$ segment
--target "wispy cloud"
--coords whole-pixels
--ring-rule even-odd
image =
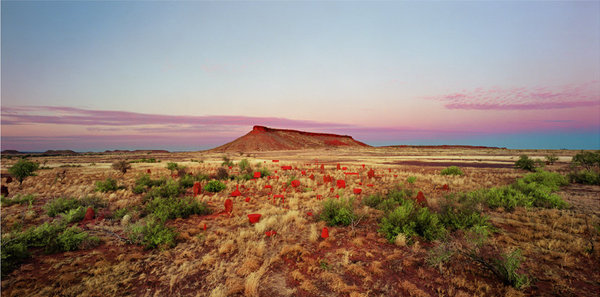
[[[543,87],[539,88],[528,88],[524,87],[516,88],[489,88],[491,89],[478,88],[474,90],[458,92],[430,97],[427,99],[442,101],[447,109],[476,110],[536,110],[559,109],[586,107],[596,106],[600,105],[600,81],[592,81],[581,84],[573,85],[567,85],[554,88]]]
[[[184,125],[192,128],[202,126],[242,126],[263,125],[288,128],[289,127],[312,128],[340,128],[348,125],[333,123],[270,117],[226,116],[195,116],[150,114],[122,111],[92,110],[68,107],[46,106],[28,106],[6,107],[2,106],[2,125],[50,124],[88,126],[135,126],[158,125],[174,125],[170,128],[179,128],[179,125]]]

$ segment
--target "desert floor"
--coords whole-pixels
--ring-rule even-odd
[[[58,219],[47,216],[43,206],[60,196],[77,198],[93,195],[101,198],[106,205],[96,211],[96,219],[74,224],[102,240],[98,246],[69,252],[46,254],[40,249],[31,249],[32,256],[11,273],[2,278],[2,296],[309,296],[597,296],[600,291],[600,186],[567,185],[557,193],[570,205],[566,210],[518,207],[510,212],[499,208],[482,210],[496,229],[486,243],[501,253],[519,249],[524,257],[519,272],[529,275],[530,285],[521,289],[512,288],[480,265],[457,253],[445,262],[431,265],[431,256],[441,246],[451,246],[464,240],[464,231],[452,231],[444,241],[417,240],[413,243],[391,243],[378,232],[382,211],[365,206],[360,202],[371,194],[385,194],[396,188],[423,192],[430,210],[439,211],[445,195],[507,185],[528,173],[512,166],[521,153],[539,159],[554,153],[560,158],[555,164],[546,166],[545,170],[567,174],[574,151],[515,150],[497,149],[367,148],[347,150],[321,150],[233,153],[226,154],[235,164],[245,158],[256,170],[259,166],[271,170],[272,177],[245,181],[228,180],[227,189],[215,194],[204,192],[194,198],[208,204],[214,213],[170,220],[166,224],[178,231],[177,244],[174,248],[147,249],[127,241],[128,227],[145,220],[143,213],[144,194],[134,194],[132,190],[138,177],[149,170],[151,178],[174,178],[166,167],[168,161],[185,166],[188,173],[213,175],[221,165],[223,153],[199,152],[145,154],[91,154],[76,156],[30,157],[44,167],[23,182],[1,183],[8,186],[9,196],[33,194],[36,200],[31,204],[15,204],[1,208],[2,236]],[[326,223],[318,218],[324,201],[337,196],[354,199],[354,208],[360,219],[349,226],[328,226],[329,238],[320,238]],[[154,157],[160,163],[133,163],[131,170],[123,174],[112,169],[111,164],[118,160],[135,160]],[[95,183],[110,177],[115,178],[122,189],[107,193],[95,192]],[[464,176],[442,176],[439,171],[451,165],[461,167]],[[130,220],[111,219],[111,213],[124,208],[131,209]],[[2,174],[18,159],[2,157]],[[261,213],[260,222],[250,225],[247,214]],[[233,199],[233,212],[224,212],[225,199]],[[226,167],[230,175],[239,175],[239,167]],[[337,189],[335,180],[345,180],[347,188]],[[323,175],[333,176],[333,184],[323,182]],[[241,191],[241,197],[229,197],[236,187]],[[288,182],[295,179],[301,182],[299,187],[288,186]],[[368,179],[367,173],[372,168],[376,176]],[[407,182],[407,177],[417,177],[414,183]],[[272,195],[283,195],[286,199],[274,199]],[[185,196],[193,196],[192,189],[188,188]],[[276,231],[276,235],[266,236],[266,231]],[[281,166],[292,166],[292,170],[283,170]],[[361,194],[354,194],[354,189],[362,189]]]

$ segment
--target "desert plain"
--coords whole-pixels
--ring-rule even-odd
[[[34,195],[30,203],[3,204],[1,216],[3,241],[11,235],[45,223],[60,220],[60,216],[50,217],[45,206],[59,198],[95,197],[94,218],[69,223],[99,240],[96,244],[70,251],[48,253],[42,248],[29,248],[30,255],[2,278],[2,296],[596,296],[600,291],[600,186],[573,184],[562,186],[556,193],[569,205],[561,209],[530,206],[511,209],[476,206],[491,225],[489,234],[480,249],[483,263],[468,254],[469,230],[448,228],[444,237],[428,240],[419,235],[390,241],[380,230],[385,211],[366,205],[370,195],[384,197],[395,191],[403,191],[413,201],[420,191],[425,199],[422,205],[434,213],[442,212],[448,197],[457,197],[464,193],[512,184],[529,172],[513,168],[522,153],[539,160],[550,154],[559,157],[555,163],[544,166],[544,170],[565,175],[569,172],[571,159],[579,151],[563,150],[515,150],[496,148],[443,147],[366,147],[259,152],[150,152],[90,153],[71,156],[29,156],[42,167],[22,182],[1,180],[9,192],[8,198]],[[210,214],[196,214],[166,220],[165,225],[177,233],[174,245],[150,248],[131,239],[131,229],[149,219],[147,191],[135,194],[136,180],[145,175],[153,179],[180,180],[183,175],[206,176],[199,182],[202,189],[195,197],[193,187],[188,187],[177,197],[188,197],[209,207]],[[521,255],[517,273],[527,276],[526,284],[518,288],[505,281],[486,266],[516,249]],[[351,201],[355,216],[349,225],[329,225],[319,217],[327,200]],[[214,193],[205,190],[206,184],[215,177],[220,167],[227,171],[224,190]],[[236,177],[244,173],[238,164],[245,159],[251,173],[265,168],[270,175],[246,180]],[[97,191],[96,183],[108,178],[116,179],[119,189],[107,192]],[[136,161],[125,174],[112,169],[112,164],[121,160]],[[2,174],[19,159],[2,154]],[[450,166],[458,166],[464,175],[440,175],[441,170]],[[166,168],[170,161],[186,168],[177,174]],[[248,214],[262,214],[258,222],[250,224]],[[226,199],[232,199],[232,208],[225,210]],[[338,187],[337,180],[345,181],[345,187]],[[223,165],[224,157],[234,164]],[[332,182],[326,182],[323,176],[331,176]],[[232,197],[237,188],[241,195]]]

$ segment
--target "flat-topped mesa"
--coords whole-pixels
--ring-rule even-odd
[[[237,152],[252,151],[296,150],[300,149],[323,148],[348,147],[367,147],[369,146],[359,141],[354,140],[351,136],[326,133],[307,132],[298,130],[270,128],[265,126],[255,125],[251,131],[245,135],[229,143],[214,149],[216,151],[233,151]]]

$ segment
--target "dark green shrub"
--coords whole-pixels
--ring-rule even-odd
[[[351,224],[357,218],[355,214],[353,205],[354,199],[332,199],[330,198],[322,202],[322,210],[320,214],[320,219],[327,222],[327,225],[332,226],[339,225],[343,226],[347,226]]]
[[[182,218],[186,218],[193,214],[201,214],[199,215],[209,214],[212,212],[206,203],[201,203],[190,197],[180,199],[178,198],[156,198],[149,202],[146,207],[146,212],[151,214],[158,219],[162,221],[165,221],[169,219]]]
[[[116,191],[118,188],[116,179],[108,178],[104,181],[97,181],[96,184],[96,191],[105,192],[109,192]]]
[[[368,196],[362,200],[362,204],[368,206],[372,208],[377,208],[378,205],[384,200],[381,194],[373,194]]]
[[[551,165],[555,163],[557,160],[558,162],[558,157],[556,155],[552,154],[545,156],[546,162],[546,164]]]
[[[11,198],[1,196],[1,205],[6,207],[11,205],[18,204],[29,204],[34,203],[35,199],[34,195],[29,194],[27,195],[18,195]]]
[[[426,240],[429,241],[441,238],[446,235],[446,230],[440,221],[437,214],[431,212],[425,207],[420,207],[411,200],[407,200],[402,204],[382,218],[379,231],[387,239],[391,242],[395,240],[397,235],[401,233],[405,235],[410,240],[416,236],[420,236]]]
[[[387,196],[387,199],[392,200],[400,204],[402,204],[405,200],[409,199],[414,195],[414,191],[407,189],[396,189],[394,190],[390,190],[390,191]]]
[[[443,175],[462,175],[464,174],[460,168],[456,166],[451,166],[441,170],[440,174]]]
[[[33,173],[39,168],[39,164],[25,159],[21,159],[8,169],[8,172],[19,181],[20,184],[22,184],[23,180],[27,177],[36,175]]]
[[[221,182],[217,180],[213,180],[208,182],[204,189],[206,191],[214,193],[219,192],[225,189],[226,187],[226,185]]]
[[[585,169],[590,170],[593,168],[600,168],[600,150],[598,151],[593,152],[587,151],[582,151],[574,156],[572,159],[572,165],[578,167],[582,167]]]
[[[176,244],[177,232],[172,228],[166,226],[165,223],[157,219],[150,217],[145,225],[134,225],[129,231],[129,239],[134,243],[142,245],[149,249],[160,247],[160,249],[174,247]]]
[[[130,169],[131,169],[131,167],[130,163],[125,160],[120,160],[122,161],[117,161],[112,164],[112,168],[124,174]]]
[[[51,201],[47,203],[44,207],[49,217],[54,217],[59,214],[70,210],[78,208],[81,205],[79,200],[72,198],[65,198],[61,197]]]
[[[528,155],[521,155],[519,160],[515,162],[515,168],[520,169],[531,171],[534,171],[535,169],[535,161],[527,156]]]
[[[477,209],[477,205],[474,203],[470,203],[466,200],[461,203],[457,201],[451,196],[449,196],[442,202],[439,217],[443,225],[452,230],[465,230],[477,226],[483,226],[491,228],[491,224],[488,217],[484,215]]]
[[[180,187],[185,188],[191,188],[196,180],[195,179],[193,175],[189,175],[188,174],[181,176],[178,182]]]
[[[179,169],[179,165],[177,163],[173,162],[168,162],[166,166],[166,168],[172,172],[173,173]]]
[[[185,191],[180,187],[178,183],[170,179],[167,183],[161,186],[157,186],[153,187],[147,192],[146,197],[148,199],[156,198],[161,197],[163,198],[180,196]]]
[[[112,219],[117,220],[118,220],[122,219],[125,215],[129,213],[129,209],[127,208],[120,208],[122,209],[115,210],[112,215]]]
[[[30,257],[26,242],[25,242],[19,238],[11,238],[3,236],[2,241],[0,253],[1,257],[1,268],[2,276],[6,276],[20,265],[24,261]]]
[[[144,193],[147,189],[145,186],[141,185],[136,185],[132,188],[132,192],[135,194],[140,194]]]
[[[240,171],[246,171],[247,169],[251,169],[250,163],[249,163],[247,159],[242,159],[238,164]]]
[[[573,172],[569,173],[568,177],[570,182],[583,184],[594,185],[600,185],[600,171],[598,171],[582,169],[576,172]]]

